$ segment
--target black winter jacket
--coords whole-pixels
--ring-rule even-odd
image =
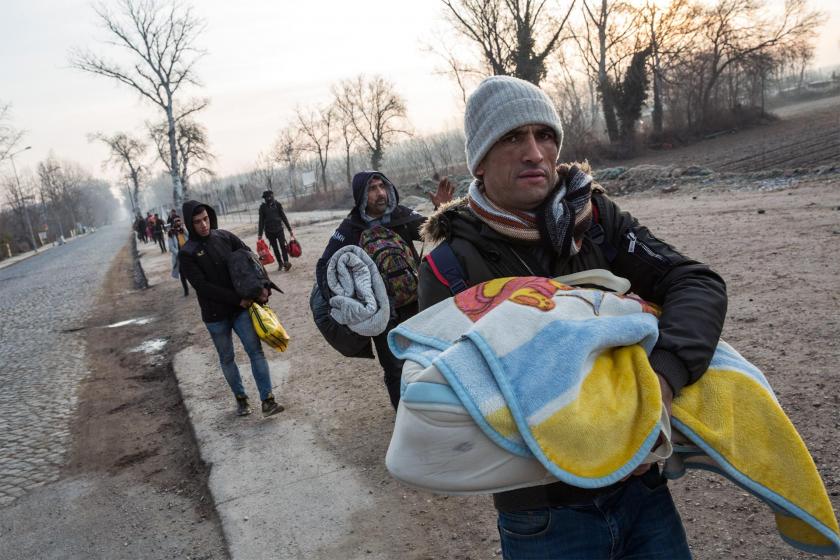
[[[663,311],[659,321],[659,337],[650,357],[651,367],[668,380],[676,395],[684,385],[697,381],[708,367],[722,329],[727,307],[725,282],[707,266],[682,255],[669,245],[656,238],[630,214],[623,211],[597,188],[591,198],[599,214],[600,229],[590,230],[578,254],[561,261],[552,250],[507,238],[488,227],[473,214],[462,199],[443,207],[424,225],[423,235],[427,242],[448,241],[458,259],[469,286],[495,278],[532,275],[554,277],[597,268],[607,269],[631,281],[631,290],[648,301],[661,305]],[[608,492],[621,483],[595,490],[582,489],[559,482],[552,484],[496,494],[493,498],[497,508],[504,511],[519,510],[587,502],[597,495]],[[419,304],[421,311],[451,296],[450,290],[437,279],[426,261],[420,267]]]
[[[554,277],[597,268],[606,269],[631,281],[631,291],[643,298],[663,307],[659,323],[659,337],[650,357],[652,368],[666,378],[676,394],[685,385],[697,381],[707,369],[721,333],[727,308],[725,282],[706,265],[690,259],[655,237],[631,215],[623,211],[602,192],[596,190],[591,198],[599,211],[599,224],[603,227],[604,243],[597,243],[587,234],[579,254],[560,262],[554,252],[542,247],[504,237],[479,220],[462,201],[444,207],[430,219],[424,230],[425,241],[435,242],[447,240],[458,258],[469,286],[495,278],[532,275]],[[426,261],[420,267],[419,302],[421,310],[451,296],[449,289],[438,281]],[[611,247],[616,254],[611,261],[604,252]]]
[[[183,215],[189,234],[189,239],[179,252],[179,261],[180,271],[194,288],[197,294],[203,322],[216,322],[234,317],[244,310],[239,304],[241,299],[234,290],[227,265],[228,256],[235,250],[242,248],[250,250],[237,236],[225,230],[219,230],[215,212],[210,206],[190,199],[183,204]],[[207,209],[211,226],[210,234],[206,237],[199,237],[192,226],[192,216],[203,208]]]
[[[271,203],[263,202],[259,208],[258,236],[262,236],[265,231],[266,236],[284,238],[283,224],[291,233],[291,227],[281,204],[274,199]]]
[[[316,264],[316,283],[310,296],[310,306],[317,326],[327,342],[345,356],[372,358],[373,354],[369,337],[364,337],[355,333],[345,326],[339,324],[330,317],[328,300],[332,296],[327,281],[327,267],[332,256],[342,247],[349,245],[357,245],[363,231],[371,227],[362,217],[359,209],[366,205],[367,183],[375,173],[391,186],[395,206],[390,215],[390,222],[382,225],[393,230],[404,239],[414,255],[415,259],[419,261],[413,242],[420,239],[420,228],[426,218],[410,209],[398,204],[398,193],[392,183],[383,174],[372,172],[362,172],[356,174],[353,181],[354,207],[332,235],[321,257]]]

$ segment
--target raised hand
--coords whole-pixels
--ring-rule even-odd
[[[448,177],[443,177],[438,184],[436,192],[432,193],[429,193],[429,197],[436,209],[440,207],[444,203],[448,202],[452,199],[454,192],[454,186]]]

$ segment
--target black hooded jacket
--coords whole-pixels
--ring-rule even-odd
[[[237,236],[225,230],[219,230],[215,211],[208,205],[190,199],[183,204],[183,212],[184,222],[190,234],[189,239],[179,252],[179,261],[180,271],[194,288],[197,294],[203,322],[215,322],[234,317],[244,309],[239,304],[241,299],[235,292],[228,269],[227,262],[228,258],[233,251],[242,248],[250,250]],[[199,237],[192,224],[194,214],[202,210],[207,209],[211,230],[207,237]]]
[[[258,236],[262,236],[264,232],[269,237],[275,237],[284,238],[284,232],[283,228],[284,224],[291,233],[292,229],[281,203],[275,199],[270,200],[262,203],[259,208],[258,231]]]
[[[328,299],[330,292],[326,280],[326,274],[328,263],[333,254],[342,247],[349,245],[357,245],[362,232],[372,226],[364,220],[361,213],[367,205],[367,185],[372,177],[377,176],[390,186],[390,190],[394,198],[393,203],[394,207],[389,216],[389,221],[380,223],[400,235],[414,254],[415,258],[419,263],[419,258],[414,247],[413,241],[420,240],[420,228],[427,218],[409,208],[399,205],[399,195],[393,184],[383,174],[373,171],[366,171],[355,174],[352,185],[355,206],[341,223],[332,235],[323,253],[316,266],[316,280],[321,291]]]

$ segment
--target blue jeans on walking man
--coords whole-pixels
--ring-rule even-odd
[[[615,491],[598,497],[591,503],[584,505],[549,507],[522,511],[499,512],[498,521],[502,553],[505,560],[689,560],[691,556],[683,526],[665,481],[656,468],[644,475],[633,477]]]
[[[218,353],[223,374],[235,396],[246,395],[239,370],[235,360],[232,332],[236,332],[249,358],[253,377],[258,388],[261,400],[265,400],[273,390],[268,365],[262,349],[261,342],[253,327],[248,311],[244,309],[233,318],[215,322],[205,323]]]

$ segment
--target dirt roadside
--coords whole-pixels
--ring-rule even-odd
[[[125,516],[125,507],[130,508],[129,523],[123,530],[105,531],[95,537],[96,545],[89,557],[110,558],[120,557],[216,559],[228,558],[217,516],[206,487],[207,468],[200,460],[171,367],[172,355],[191,342],[191,333],[178,321],[183,309],[189,306],[178,282],[138,291],[133,289],[133,260],[127,244],[114,259],[84,330],[90,373],[80,388],[78,413],[73,425],[73,444],[63,476],[71,478],[89,478],[97,481],[100,489],[96,494],[105,507],[91,509],[90,515],[100,518],[103,528],[112,525],[105,517],[116,512]],[[163,340],[167,343],[157,352],[135,351],[139,345],[147,340]],[[112,327],[108,326],[135,318],[149,319],[147,323]],[[123,499],[130,499],[130,503],[120,504]]]

